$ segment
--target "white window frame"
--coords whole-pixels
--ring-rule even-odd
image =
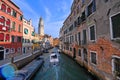
[[[89,38],[89,41],[92,42],[96,41],[96,25],[94,24],[88,27]],[[90,27],[91,27],[94,26],[95,34],[95,40],[91,40],[90,37]]]
[[[90,51],[90,63],[95,66],[98,64],[98,56],[96,51]],[[92,61],[92,60],[91,56],[92,58],[91,54],[92,52],[96,54],[96,63],[95,65]]]
[[[112,66],[112,74],[114,75],[115,68],[114,63],[114,58],[116,58],[120,59],[120,57],[115,55],[112,56],[112,62],[111,60]],[[117,77],[117,79],[120,79],[120,77]]]
[[[86,30],[86,44],[88,41],[88,32],[86,28],[82,30],[81,33],[81,44],[83,44],[83,31]]]
[[[112,25],[112,18],[111,20],[112,17],[117,15],[120,14],[120,12],[119,12],[117,13],[116,13],[110,16],[109,21],[110,19],[110,36],[111,40],[113,40],[120,39],[120,38],[113,38],[113,34]]]
[[[87,6],[88,7],[93,1],[94,0],[90,0],[90,1]],[[92,16],[95,12],[91,12],[93,13],[88,16],[88,17]]]

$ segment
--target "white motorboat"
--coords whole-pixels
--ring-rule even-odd
[[[50,53],[50,62],[53,63],[58,63],[59,62],[58,55],[56,53],[52,53],[51,55]]]

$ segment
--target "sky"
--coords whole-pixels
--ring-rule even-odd
[[[48,34],[55,38],[55,37],[59,37],[59,33],[61,26],[62,28],[63,23],[70,13],[70,11],[73,0],[12,0],[21,10],[23,13],[24,18],[28,20],[31,19],[32,19],[32,23],[35,29],[35,32],[38,33],[38,26],[39,18],[42,17],[44,21],[44,33],[47,34]]]

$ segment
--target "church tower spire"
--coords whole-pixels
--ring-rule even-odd
[[[40,17],[39,21],[38,30],[38,34],[43,36],[44,34],[44,23],[42,17]]]

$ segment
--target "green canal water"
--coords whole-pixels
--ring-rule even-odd
[[[41,69],[39,69],[39,70],[36,74],[32,80],[96,80],[98,79],[94,79],[93,76],[90,75],[85,69],[81,67],[73,60],[67,56],[63,54],[59,54],[59,63],[56,65],[51,65],[49,60],[51,59],[49,57],[50,53],[45,53],[47,54],[43,54],[45,62]]]

